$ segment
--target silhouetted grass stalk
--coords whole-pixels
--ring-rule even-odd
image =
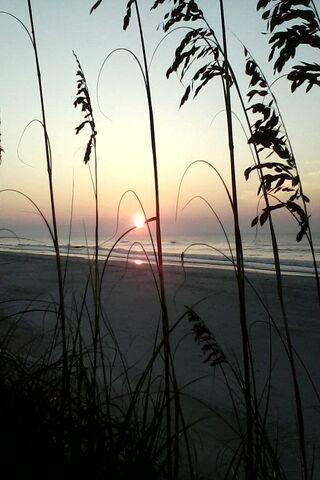
[[[273,59],[278,49],[278,57],[275,61],[274,66],[274,73],[280,73],[289,60],[295,58],[298,47],[303,46],[305,52],[307,47],[312,50],[320,48],[320,18],[315,3],[311,0],[304,2],[288,2],[282,6],[279,4],[273,6],[271,0],[257,1],[257,10],[261,9],[266,10],[261,17],[267,21],[267,27],[271,35],[269,42],[271,46],[271,52],[269,56],[269,62]],[[320,284],[319,273],[315,256],[312,234],[309,222],[308,208],[306,203],[308,199],[303,193],[302,185],[297,166],[295,161],[291,144],[282,116],[277,104],[277,101],[272,92],[270,86],[266,83],[268,90],[274,101],[282,124],[294,164],[299,185],[305,217],[302,234],[305,234],[309,243],[312,256],[319,303],[320,303]],[[293,92],[307,82],[306,93],[314,86],[319,86],[319,80],[320,66],[316,63],[311,64],[306,62],[300,62],[300,65],[294,65],[289,73],[284,76],[291,82],[291,91]],[[290,22],[294,19],[294,23]]]
[[[54,246],[58,279],[59,301],[59,315],[61,327],[62,341],[63,367],[64,373],[63,377],[65,384],[66,394],[68,394],[69,386],[69,377],[68,370],[67,349],[66,326],[66,318],[64,301],[63,280],[58,233],[55,202],[53,182],[51,154],[49,144],[45,109],[45,105],[42,85],[41,72],[34,26],[31,0],[28,0],[28,9],[31,27],[32,42],[35,58],[41,109],[45,149],[49,189],[52,221],[53,233],[53,242]]]
[[[260,156],[257,145],[254,141],[252,144],[254,149],[256,165],[260,166],[258,173],[266,207],[270,212],[268,216],[268,220],[270,231],[276,278],[277,289],[281,312],[285,327],[286,345],[286,351],[289,361],[292,375],[296,405],[298,423],[299,437],[299,441],[305,478],[308,478],[308,473],[307,460],[305,446],[305,438],[303,412],[300,389],[297,376],[289,323],[288,321],[284,299],[281,265],[279,254],[278,245],[271,212],[270,208],[269,195],[267,191],[261,166]],[[230,67],[234,84],[244,113],[251,136],[253,136],[253,132],[246,108],[243,99],[236,77]],[[319,281],[312,240],[311,234],[309,242],[313,258],[316,282],[318,287]],[[306,215],[307,215],[305,200],[303,199]],[[311,232],[309,224],[308,225],[308,232]],[[274,100],[276,99],[270,91]]]
[[[251,391],[250,352],[246,310],[243,253],[240,226],[239,221],[238,200],[236,174],[234,150],[232,112],[230,89],[230,77],[228,63],[228,56],[226,30],[225,24],[224,5],[223,0],[220,0],[220,10],[223,45],[223,51],[225,62],[225,73],[226,79],[224,83],[224,89],[227,119],[228,141],[230,160],[232,191],[234,228],[236,252],[237,280],[238,287],[239,305],[240,320],[242,339],[242,344],[244,371],[244,381],[245,379],[244,391],[246,407],[247,441],[246,447],[247,453],[246,474],[248,479],[253,477],[255,473],[255,467],[253,445],[253,419]]]
[[[152,152],[154,177],[155,198],[156,218],[156,238],[158,262],[158,270],[161,302],[162,322],[164,345],[165,388],[166,404],[166,425],[167,447],[168,469],[168,480],[173,479],[172,450],[172,435],[171,402],[171,356],[169,332],[169,323],[166,299],[163,266],[162,246],[161,225],[160,196],[158,174],[158,165],[156,143],[156,139],[152,98],[145,44],[142,26],[138,4],[136,0],[134,2],[136,10],[141,45],[143,57],[145,80],[145,84],[147,97],[149,114],[150,136]]]
[[[305,438],[303,412],[300,389],[297,376],[290,330],[285,306],[281,268],[281,266],[276,235],[273,223],[272,214],[270,207],[269,196],[264,179],[262,164],[260,160],[260,155],[256,143],[252,142],[254,150],[256,163],[260,168],[257,169],[267,210],[269,211],[268,220],[270,231],[276,276],[278,297],[280,302],[281,311],[285,326],[286,344],[286,351],[289,360],[293,381],[298,423],[299,437],[299,441],[305,478],[308,478],[308,473],[307,460],[305,446]],[[253,132],[249,118],[237,80],[230,66],[229,66],[234,84],[244,113],[251,136],[253,138]],[[319,280],[310,226],[308,221],[308,238],[313,260],[317,289],[319,285]],[[300,189],[306,216],[308,216],[307,211],[306,202],[303,194],[301,181],[299,176]],[[276,100],[269,87],[268,88],[276,105]],[[279,108],[278,113],[283,123]],[[286,138],[289,139],[285,129]]]
[[[94,318],[93,347],[94,355],[93,366],[92,387],[96,388],[97,363],[98,341],[99,334],[100,311],[100,301],[99,292],[100,288],[99,267],[99,205],[98,182],[98,168],[97,145],[97,134],[90,94],[85,75],[77,55],[73,52],[75,58],[77,63],[78,69],[77,75],[79,76],[78,83],[77,99],[74,103],[74,107],[81,105],[85,120],[76,129],[76,135],[80,132],[87,123],[89,125],[91,132],[87,145],[84,157],[85,164],[88,164],[93,185],[93,189],[95,204],[94,210],[95,214],[94,245],[94,260],[92,289],[94,301]],[[90,159],[93,151],[94,159],[94,173],[92,178],[90,167]]]
[[[295,399],[297,415],[299,436],[299,442],[302,459],[303,470],[305,479],[309,478],[308,475],[308,465],[306,453],[303,410],[300,389],[297,374],[290,329],[285,304],[280,260],[276,236],[272,218],[272,208],[270,208],[269,195],[267,188],[259,153],[256,142],[252,142],[254,147],[256,163],[259,166],[258,171],[264,199],[266,205],[266,209],[269,213],[268,218],[272,244],[277,285],[277,289],[281,312],[285,328],[286,350],[291,370],[292,375]],[[310,238],[308,238],[314,264],[316,282],[318,287],[318,273],[313,246],[310,226],[308,220],[307,225],[308,233]],[[253,139],[253,132],[247,112],[237,82],[235,82],[238,93],[251,135]],[[297,172],[299,181],[299,187],[303,203],[306,218],[308,218],[306,203],[300,178]],[[276,106],[277,102],[269,86],[260,69],[260,73]],[[287,132],[285,128],[281,114],[278,107],[277,108],[279,117],[285,130],[285,134],[291,150],[291,146]],[[298,170],[294,161],[295,169]],[[293,154],[291,153],[293,159]]]

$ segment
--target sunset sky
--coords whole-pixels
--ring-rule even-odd
[[[94,199],[88,166],[83,164],[83,155],[89,132],[85,129],[76,137],[75,128],[83,119],[81,111],[73,107],[76,91],[76,64],[72,54],[73,49],[80,60],[90,88],[97,127],[100,208],[102,232],[107,236],[114,231],[118,203],[125,190],[134,190],[144,205],[148,216],[154,216],[152,161],[149,136],[147,103],[141,74],[132,57],[123,51],[113,54],[103,68],[97,93],[97,76],[103,61],[112,50],[122,47],[131,49],[141,58],[135,14],[127,31],[121,29],[127,1],[121,0],[104,0],[98,9],[89,16],[94,0],[34,0],[32,4],[43,80],[48,126],[52,149],[55,189],[60,226],[65,229],[69,221],[74,177],[74,223],[78,233],[93,226]],[[165,73],[172,61],[175,48],[182,37],[182,32],[176,32],[162,42],[156,53],[150,69],[155,114],[163,223],[165,231],[208,233],[217,226],[207,206],[198,200],[179,213],[178,224],[173,223],[179,181],[188,165],[199,158],[211,162],[230,185],[230,179],[223,98],[219,81],[214,82],[194,100],[178,109],[184,90],[177,77],[173,75],[167,81]],[[24,129],[30,121],[40,117],[40,106],[32,47],[26,33],[18,23],[6,15],[0,15],[0,105],[2,146],[5,151],[0,169],[0,189],[17,189],[30,196],[45,213],[49,215],[46,168],[41,127],[33,121],[21,139]],[[315,87],[306,95],[304,88],[291,95],[289,83],[284,78],[275,83],[274,88],[294,149],[305,191],[311,199],[312,225],[316,231],[320,231],[320,146],[319,123],[320,89]],[[266,28],[252,0],[227,0],[225,4],[228,29],[230,59],[244,93],[248,84],[242,47],[236,37],[240,38],[261,66],[269,80],[273,81],[272,65],[268,64],[268,35],[262,35]],[[214,174],[208,167],[198,165],[189,170],[183,183],[180,208],[194,196],[203,195],[227,225],[231,225],[230,209],[222,187]],[[235,118],[235,140],[239,187],[239,205],[244,231],[249,228],[251,220],[256,214],[258,181],[256,176],[245,182],[243,172],[253,162],[241,127]],[[20,234],[30,226],[39,233],[41,221],[30,205],[17,194],[2,193],[0,198],[1,228],[13,228]],[[142,0],[140,4],[149,59],[163,35],[161,28],[157,29],[165,9],[149,12],[152,1]],[[0,0],[0,9],[15,14],[29,27],[27,2],[22,0]],[[134,215],[140,207],[132,194],[124,196],[120,211],[123,227],[132,225]],[[218,1],[198,0],[208,20],[220,38]],[[238,103],[234,100],[234,111],[243,119]],[[297,60],[311,60],[298,51]],[[281,220],[283,230],[288,228],[289,220]],[[98,108],[97,94],[102,111]]]

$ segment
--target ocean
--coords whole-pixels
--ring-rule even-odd
[[[168,265],[181,265],[182,261],[186,267],[225,268],[233,268],[232,255],[235,255],[234,242],[230,240],[230,247],[222,235],[185,236],[179,235],[163,237],[162,247],[163,251],[163,262]],[[136,230],[133,234],[119,240],[115,238],[106,240],[101,239],[99,250],[99,258],[104,261],[109,255],[111,260],[126,261],[132,261],[138,264],[145,263],[149,260],[153,263],[154,259],[153,248],[150,238],[140,236]],[[296,243],[295,234],[282,234],[277,239],[282,269],[283,273],[299,275],[314,275],[314,270],[310,247],[305,238],[300,243]],[[267,232],[259,232],[257,236],[253,233],[243,235],[244,262],[247,270],[265,272],[274,272],[273,255],[270,236]],[[55,250],[49,238],[31,239],[10,235],[6,232],[2,232],[0,239],[0,251],[25,253],[37,255],[53,255]],[[86,239],[74,236],[69,243],[68,239],[61,237],[60,242],[61,255],[69,255],[75,257],[86,258],[94,254],[94,244],[93,239]],[[316,258],[320,268],[320,234],[316,234],[313,239]]]

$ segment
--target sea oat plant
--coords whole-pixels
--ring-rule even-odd
[[[259,0],[257,3],[257,10],[263,10],[262,17],[266,22],[268,31],[271,35],[269,41],[271,52],[270,50],[269,61],[274,60],[274,73],[281,73],[286,64],[295,58],[297,51],[306,46],[309,50],[314,49],[316,53],[320,48],[320,20],[318,11],[314,0],[281,0],[275,3],[270,0]],[[314,86],[320,86],[320,66],[317,62],[311,63],[302,61],[298,64],[294,65],[289,73],[285,75],[291,83],[292,92],[306,83],[306,93]]]
[[[146,91],[148,106],[150,139],[154,171],[155,215],[148,219],[137,193],[127,190],[119,200],[118,215],[123,197],[133,193],[140,205],[150,235],[149,223],[155,222],[156,242],[152,243],[155,258],[151,260],[141,243],[157,292],[161,309],[161,321],[153,342],[151,356],[134,382],[130,377],[131,368],[119,345],[118,339],[102,306],[102,297],[111,257],[120,241],[137,227],[132,227],[117,236],[103,263],[99,261],[100,242],[99,227],[98,164],[96,146],[97,131],[88,85],[81,65],[77,57],[77,96],[73,106],[81,108],[85,118],[76,128],[76,134],[89,126],[89,136],[83,160],[90,167],[94,156],[94,172],[90,171],[95,201],[95,244],[93,258],[89,254],[84,272],[84,287],[79,297],[72,293],[70,307],[66,302],[67,268],[72,267],[67,256],[64,272],[57,233],[54,192],[52,178],[52,162],[31,4],[27,1],[32,29],[28,34],[34,47],[40,94],[52,213],[52,226],[31,198],[24,195],[42,217],[53,239],[58,275],[59,299],[43,305],[40,300],[31,299],[28,307],[0,319],[23,318],[24,314],[43,313],[43,322],[50,313],[58,319],[51,346],[36,363],[30,356],[13,355],[7,352],[16,328],[11,329],[1,345],[0,358],[1,415],[4,420],[11,404],[26,417],[31,413],[36,419],[36,445],[43,443],[43,460],[57,467],[49,473],[54,478],[63,475],[80,478],[109,478],[116,480],[128,478],[169,479],[184,479],[180,469],[181,449],[187,449],[190,479],[196,478],[188,436],[188,427],[180,401],[183,388],[178,385],[170,336],[185,317],[189,320],[194,338],[212,372],[220,369],[235,413],[237,445],[223,468],[223,479],[285,479],[277,453],[277,444],[271,442],[266,428],[272,375],[272,329],[277,333],[289,359],[294,384],[303,480],[312,479],[312,472],[306,450],[303,411],[295,362],[303,364],[292,344],[283,298],[282,275],[271,214],[284,207],[295,217],[299,225],[298,238],[305,236],[312,241],[307,211],[300,207],[299,201],[306,202],[287,135],[280,132],[284,126],[265,78],[247,50],[247,73],[250,77],[249,106],[245,106],[239,86],[228,59],[228,48],[223,1],[219,0],[221,19],[221,43],[194,0],[175,0],[173,9],[167,14],[163,25],[166,33],[184,21],[187,32],[180,45],[166,76],[179,71],[181,79],[196,66],[196,71],[181,100],[181,107],[192,95],[196,96],[213,79],[221,80],[226,113],[231,180],[231,191],[221,177],[233,213],[235,256],[221,218],[203,196],[192,197],[207,204],[222,228],[230,250],[230,256],[224,256],[234,268],[237,288],[243,363],[226,355],[212,331],[196,312],[195,306],[189,306],[173,325],[169,324],[162,246],[161,212],[155,118],[143,25],[137,0],[127,2],[124,29],[128,28],[135,13],[137,21],[143,60],[132,53],[138,62]],[[248,143],[252,146],[255,164],[246,170],[246,178],[254,171],[259,174],[259,191],[265,202],[262,212],[253,220],[253,226],[269,221],[274,251],[279,295],[286,332],[281,331],[262,298],[257,296],[268,316],[270,360],[269,371],[261,393],[256,384],[256,370],[247,319],[247,290],[254,288],[245,274],[239,215],[239,200],[234,147],[232,97],[233,88],[239,94],[248,128]],[[262,155],[270,153],[280,158],[268,162]],[[157,367],[160,360],[164,366],[164,376],[158,375]],[[103,0],[97,0],[90,9],[93,14]],[[167,0],[152,0],[153,9]],[[123,368],[120,375],[114,371],[117,361]],[[209,162],[197,161],[190,166],[207,162],[220,177],[219,172]],[[84,336],[87,326],[90,333],[90,341]],[[251,121],[251,114],[262,116],[257,120]],[[91,292],[94,300],[94,309],[90,309]],[[187,26],[189,21],[196,22],[196,28]],[[10,433],[10,425],[6,424],[5,434]],[[197,61],[208,60],[198,68]],[[59,342],[62,333],[62,357]],[[32,429],[32,423],[25,422],[26,427]],[[259,102],[261,96],[269,102]],[[186,251],[181,254],[183,264]],[[240,418],[244,410],[245,422]],[[260,7],[268,2],[259,1]]]
[[[235,222],[236,251],[240,305],[245,304],[244,286],[241,281],[243,274],[239,276],[239,266],[242,273],[243,266],[241,241],[236,239],[242,235],[237,226],[237,199],[234,164],[232,124],[232,112],[230,98],[230,88],[234,87],[241,103],[249,131],[248,142],[253,148],[255,164],[246,170],[246,179],[253,169],[258,172],[260,181],[259,194],[262,192],[266,205],[260,217],[261,226],[269,220],[277,282],[277,289],[286,331],[284,339],[284,344],[291,368],[296,403],[301,453],[304,477],[308,479],[308,471],[304,432],[303,409],[299,384],[296,371],[295,358],[283,295],[281,268],[276,236],[272,218],[272,211],[285,207],[295,218],[299,226],[297,242],[305,235],[309,242],[313,259],[316,281],[319,294],[319,278],[306,205],[308,199],[303,192],[301,182],[286,131],[274,97],[267,104],[259,102],[247,108],[237,80],[228,61],[224,21],[223,2],[220,2],[222,33],[221,44],[195,1],[175,1],[172,9],[165,14],[163,28],[165,32],[183,30],[187,31],[176,51],[174,60],[167,72],[167,77],[173,73],[177,73],[184,85],[187,74],[199,61],[201,66],[196,68],[181,100],[180,107],[192,96],[196,97],[203,88],[216,77],[222,78],[225,99],[231,166],[232,190],[232,205]],[[249,101],[255,96],[260,100],[272,94],[259,68],[245,48],[247,59],[247,74],[251,75],[250,89],[248,93]],[[248,345],[248,364],[245,384],[250,387],[249,363],[251,363],[252,387],[255,393],[254,368],[250,354],[245,324],[242,319],[244,344]],[[248,444],[249,456],[247,476],[253,475],[253,450],[250,430]],[[252,428],[250,397],[250,392],[247,398],[247,426]],[[261,157],[265,149],[270,149],[267,153],[276,155],[279,159],[272,161],[267,161]],[[251,111],[255,113],[261,112],[262,118],[252,123],[247,112]],[[276,195],[280,192],[289,192],[290,198],[286,200],[278,200]],[[153,3],[153,9],[165,3],[165,0],[159,0]],[[258,404],[254,399],[253,404],[257,415]],[[252,221],[252,227],[257,224],[259,216]],[[245,307],[243,307],[243,320],[245,317]],[[256,429],[256,444],[259,435]],[[286,158],[289,164],[283,164]],[[208,62],[204,60],[210,55]],[[302,201],[302,207],[297,201]],[[277,203],[270,203],[275,199]],[[278,2],[286,4],[291,2]],[[193,22],[190,27],[188,22]],[[180,22],[183,26],[179,27]]]

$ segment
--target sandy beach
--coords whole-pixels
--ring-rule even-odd
[[[193,307],[210,330],[227,359],[235,365],[241,364],[241,338],[237,292],[234,274],[231,270],[165,266],[165,282],[170,322],[172,326],[181,317],[180,321],[172,333],[172,344],[177,377],[181,390],[187,419],[190,423],[197,422],[191,428],[191,435],[198,450],[198,468],[204,479],[212,478],[213,472],[217,472],[234,447],[234,417],[232,406],[220,368],[205,364],[201,350],[193,338],[190,323],[185,314],[186,306]],[[268,430],[273,438],[278,437],[278,453],[284,464],[288,479],[300,478],[296,446],[297,439],[296,416],[288,361],[274,323],[283,335],[284,328],[277,297],[274,275],[250,271],[247,275],[247,313],[256,377],[258,396],[262,394],[270,366],[272,375],[268,421]],[[126,358],[133,381],[139,374],[150,356],[161,313],[154,280],[148,265],[113,261],[106,268],[102,291],[102,307],[116,335],[120,347]],[[35,337],[42,337],[44,346],[54,325],[54,315],[47,312],[54,309],[57,296],[55,258],[47,256],[1,253],[0,302],[1,334],[3,338],[10,327],[18,321],[12,345],[19,352],[26,344],[31,346],[30,353],[36,357],[37,351],[32,342]],[[320,389],[319,363],[320,353],[320,311],[313,277],[283,276],[286,307],[294,347],[303,361],[316,387]],[[315,454],[315,478],[319,474],[320,420],[319,403],[303,367],[297,362],[305,419],[306,437],[310,455]],[[80,305],[88,276],[87,261],[75,258],[69,260],[65,286],[66,298],[72,320],[75,302]],[[88,295],[87,303],[88,311],[94,306]],[[114,368],[121,370],[121,364],[116,362]],[[240,412],[242,399],[237,399]],[[231,375],[225,363],[226,375]],[[91,331],[87,326],[88,340]]]

